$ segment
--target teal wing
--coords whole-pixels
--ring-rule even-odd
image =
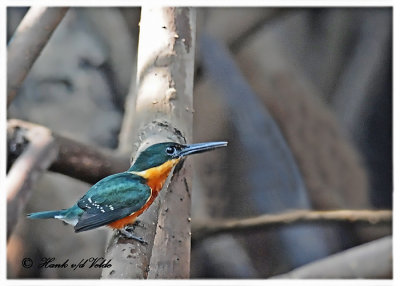
[[[144,179],[138,176],[126,172],[109,176],[98,182],[77,202],[78,207],[84,210],[84,212],[75,226],[75,231],[79,232],[93,229],[123,218],[141,209],[145,204],[151,195],[151,189],[145,183]]]

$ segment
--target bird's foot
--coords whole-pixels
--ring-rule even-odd
[[[148,244],[147,242],[143,240],[143,238],[135,236],[131,231],[135,230],[133,226],[130,226],[125,228],[119,229],[119,232],[127,238],[133,239],[138,241],[143,244]]]
[[[137,228],[135,227],[140,227],[145,228],[145,226],[140,220],[136,220],[133,224],[129,224],[124,227],[125,229],[126,230],[130,232],[135,232],[133,231]]]
[[[141,220],[135,220],[135,221],[132,226],[135,228],[136,226],[140,227],[145,228],[144,222],[143,224]]]

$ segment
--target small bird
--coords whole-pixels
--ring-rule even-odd
[[[139,241],[144,243],[143,239],[134,235],[128,231],[128,226],[133,224],[138,216],[144,212],[154,201],[163,187],[166,180],[172,170],[183,157],[193,154],[209,151],[221,147],[227,146],[227,142],[212,142],[192,144],[186,145],[173,142],[165,142],[152,145],[139,154],[133,165],[127,171],[109,176],[101,180],[91,187],[86,194],[71,207],[67,209],[32,213],[27,215],[29,219],[41,219],[56,218],[74,226],[75,232],[81,232],[97,228],[101,226],[107,225],[112,228],[117,229],[125,236]]]

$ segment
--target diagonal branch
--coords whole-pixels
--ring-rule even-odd
[[[272,278],[285,279],[349,279],[353,278],[374,279],[391,279],[393,274],[393,258],[392,247],[393,241],[392,236],[387,236],[371,242],[351,248],[341,252],[316,261],[303,266],[284,274],[272,277]]]
[[[317,211],[299,210],[290,212],[273,215],[269,214],[250,218],[213,221],[193,222],[192,228],[193,238],[195,241],[203,239],[209,236],[224,233],[239,233],[262,230],[268,229],[268,228],[301,223],[314,223],[318,222],[327,223],[339,222],[348,223],[367,223],[371,224],[382,223],[392,223],[392,210],[347,210]]]
[[[50,171],[60,173],[86,182],[92,184],[109,175],[124,171],[129,168],[129,159],[125,156],[114,153],[108,150],[97,148],[92,145],[87,145],[59,135],[49,130],[48,131],[59,151],[57,156],[49,167]],[[14,119],[8,120],[7,134],[8,150],[8,169],[12,164],[25,149],[28,141],[27,135],[36,128],[46,128],[25,121]]]
[[[29,10],[15,32],[7,49],[7,107],[11,104],[28,73],[56,28],[61,21],[68,10],[68,8],[54,7],[50,8],[46,7],[32,7]]]

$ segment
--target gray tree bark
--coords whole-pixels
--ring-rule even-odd
[[[131,142],[138,142],[134,149],[137,149],[136,155],[145,148],[155,143],[166,141],[173,141],[183,143],[191,141],[192,133],[194,51],[195,31],[195,10],[188,8],[149,8],[143,7],[141,16],[139,40],[136,97],[127,100],[133,105],[128,106],[123,124],[130,124],[129,136],[120,137]],[[135,235],[142,237],[148,244],[140,244],[139,242],[121,237],[115,232],[108,244],[105,257],[112,260],[112,268],[107,269],[102,272],[102,278],[189,278],[190,265],[190,214],[191,166],[187,162],[182,165],[178,165],[170,182],[161,192],[159,196],[146,212],[140,216],[141,225],[135,228]]]

